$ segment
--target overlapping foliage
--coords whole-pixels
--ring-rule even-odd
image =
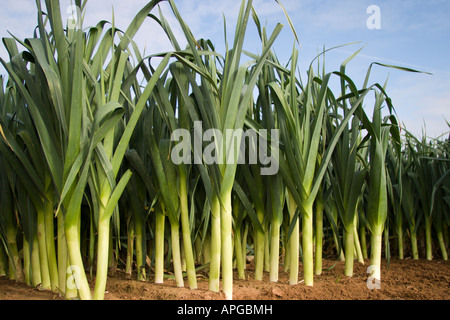
[[[358,52],[343,63],[339,71],[328,73],[318,64],[318,71],[311,64],[302,82],[295,45],[288,65],[278,62],[272,47],[283,26],[278,24],[269,36],[249,1],[242,2],[232,44],[223,55],[216,51],[211,41],[195,38],[178,11],[173,0],[168,3],[183,32],[187,48],[181,48],[164,16],[154,14],[161,0],[152,0],[138,13],[125,32],[103,19],[94,27],[83,29],[77,24],[63,25],[59,1],[45,1],[45,11],[37,0],[38,26],[33,37],[23,40],[8,38],[2,39],[10,58],[1,61],[9,76],[1,78],[0,103],[0,275],[57,292],[68,298],[103,299],[108,273],[119,266],[131,274],[135,271],[138,280],[162,283],[167,276],[174,277],[178,286],[184,286],[186,276],[190,289],[197,289],[197,274],[205,272],[209,278],[209,290],[219,291],[220,279],[226,298],[232,299],[234,269],[244,279],[249,256],[254,257],[254,278],[259,281],[267,271],[271,281],[277,281],[280,266],[290,273],[290,284],[295,285],[302,275],[306,285],[313,286],[314,274],[321,275],[323,254],[346,259],[345,274],[351,277],[355,254],[361,264],[368,256],[379,280],[382,248],[387,258],[396,250],[400,259],[409,254],[418,259],[421,239],[424,233],[426,258],[431,259],[434,253],[447,260],[450,194],[449,173],[449,140],[422,141],[407,132],[402,140],[392,103],[383,85],[368,85],[372,64],[362,87],[358,87],[345,72],[346,66]],[[200,122],[202,130],[276,130],[279,148],[263,151],[276,157],[279,170],[275,175],[261,175],[263,163],[211,162],[195,156],[195,145],[187,145],[195,162],[175,164],[171,156],[175,143],[171,137],[178,128],[193,133]],[[173,45],[173,52],[143,57],[132,40],[145,19],[155,19]],[[261,55],[244,51],[245,37],[252,19],[261,39]],[[201,147],[214,145],[225,158],[230,151],[229,141],[215,135]],[[373,115],[366,114],[365,98],[374,94]],[[332,77],[342,84],[337,96],[329,85]],[[95,278],[95,288],[89,288],[88,278]],[[77,7],[84,9],[87,2],[76,1]],[[303,263],[304,274],[299,276],[298,264]],[[251,148],[242,141],[242,148]]]

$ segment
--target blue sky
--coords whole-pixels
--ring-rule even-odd
[[[303,72],[319,50],[353,42],[359,43],[333,50],[326,55],[326,71],[339,70],[340,64],[351,54],[364,46],[363,51],[347,66],[347,73],[360,87],[371,62],[393,64],[425,71],[434,75],[415,74],[379,67],[374,68],[370,82],[383,84],[388,79],[387,91],[393,102],[400,120],[408,129],[420,137],[425,127],[428,136],[437,137],[449,131],[445,120],[450,120],[450,1],[446,0],[369,0],[281,0],[293,22],[301,44],[299,55]],[[219,51],[223,51],[223,14],[226,18],[230,42],[233,27],[239,11],[240,0],[219,1],[215,0],[175,0],[180,12],[196,36],[211,39]],[[8,37],[8,30],[21,39],[32,36],[36,21],[35,0],[3,0],[0,15],[0,37]],[[89,0],[83,27],[94,25],[100,19],[111,20],[113,6],[117,26],[125,29],[139,10],[146,4],[147,0]],[[262,23],[266,23],[269,33],[278,22],[284,23],[284,28],[273,48],[282,62],[287,62],[295,40],[282,10],[275,0],[254,0],[254,6]],[[147,21],[135,39],[147,54],[170,50],[170,45],[153,22]],[[366,10],[371,4],[380,7],[380,29],[369,29],[366,22],[372,16]],[[249,51],[258,52],[259,48],[254,26],[250,23],[246,46]],[[167,20],[174,25],[175,33],[182,37],[167,3],[162,3],[161,8]],[[66,10],[70,4],[70,0],[60,0],[63,18],[67,19],[70,15]],[[2,45],[0,56],[5,59],[7,55]],[[0,69],[0,73],[5,74],[4,69]]]

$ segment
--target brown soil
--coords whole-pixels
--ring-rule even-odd
[[[245,280],[234,279],[234,300],[450,300],[450,262],[440,260],[426,261],[422,260],[416,261],[408,259],[406,260],[391,260],[389,267],[383,260],[381,289],[369,289],[367,285],[368,276],[367,272],[368,264],[362,265],[355,261],[354,276],[350,278],[343,275],[344,263],[338,262],[332,270],[324,271],[321,276],[315,276],[313,287],[308,287],[302,283],[291,287],[288,282],[288,274],[280,270],[278,283],[271,283],[267,273],[263,281],[253,281],[253,273],[249,264]],[[148,282],[137,282],[129,276],[119,269],[108,279],[105,300],[223,300],[225,296],[221,293],[215,293],[208,291],[208,284],[207,277],[199,274],[197,291],[186,288],[176,288],[174,280],[167,279],[163,285],[154,285],[151,278]],[[44,300],[61,299],[57,294],[30,288],[25,285],[0,277],[0,300]],[[327,260],[324,264],[324,269],[331,267],[336,262]]]

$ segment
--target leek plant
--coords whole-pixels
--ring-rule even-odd
[[[198,104],[198,112],[190,107],[189,112],[194,121],[200,121],[204,130],[213,129],[215,133],[213,137],[215,148],[219,155],[219,162],[209,165],[211,179],[207,184],[211,186],[213,190],[209,190],[211,211],[211,240],[210,291],[219,291],[219,271],[222,267],[223,290],[227,299],[232,299],[233,268],[232,223],[232,193],[237,167],[238,154],[234,152],[234,139],[227,139],[227,135],[218,136],[217,131],[225,134],[228,129],[238,133],[236,147],[239,151],[245,116],[252,104],[253,89],[266,59],[270,52],[270,48],[283,26],[277,25],[268,43],[264,43],[263,52],[256,62],[240,64],[247,26],[252,7],[252,1],[242,1],[232,49],[228,50],[223,62],[224,67],[219,85],[214,81],[207,81],[218,77],[214,57],[209,57],[206,62],[202,60],[197,48],[197,44],[191,32],[179,14],[173,2],[170,2],[172,9],[183,30],[195,64],[194,70],[200,71],[202,85],[199,87],[192,75],[188,76],[195,97]],[[186,60],[182,60],[189,68],[193,65]]]
[[[115,32],[114,26],[104,37],[97,54],[88,50],[89,57],[84,57],[85,38],[82,30],[75,25],[64,34],[58,1],[47,1],[46,5],[49,13],[52,41],[46,30],[39,1],[37,2],[39,14],[39,38],[29,39],[24,44],[28,54],[20,55],[7,45],[11,55],[15,54],[11,64],[2,61],[27,107],[23,112],[29,134],[24,142],[30,148],[32,143],[43,148],[30,154],[32,164],[18,147],[12,149],[39,191],[28,193],[43,196],[34,200],[38,218],[37,224],[48,222],[47,229],[39,234],[53,233],[52,219],[42,220],[41,212],[51,218],[54,212],[63,219],[64,231],[71,266],[79,270],[76,285],[81,299],[91,299],[91,294],[84,270],[79,244],[80,209],[84,191],[88,181],[97,188],[100,208],[98,221],[99,243],[97,266],[97,282],[96,298],[102,298],[106,281],[106,274],[109,239],[109,221],[130,174],[126,173],[116,186],[114,179],[117,174],[133,129],[157,79],[167,63],[168,57],[164,60],[138,102],[113,156],[114,127],[120,119],[123,109],[118,102],[120,97],[121,81],[112,82],[113,78],[122,79],[128,55],[126,49],[133,35],[147,14],[158,3],[152,2],[141,11],[119,44],[110,64],[112,74],[108,81],[98,68],[104,64],[108,46],[112,45]],[[53,286],[57,287],[55,271],[55,250],[47,251],[41,241],[40,250],[41,274],[45,275],[50,264]],[[95,46],[99,30],[94,28],[89,35],[87,44],[90,49]],[[16,142],[7,132],[4,136],[7,144],[15,146]],[[97,180],[89,178],[90,169],[97,170]],[[49,240],[55,237],[51,234],[46,237],[48,248],[54,247]],[[60,272],[65,274],[68,264],[59,266]],[[94,156],[98,159],[96,168],[90,166]],[[45,163],[38,159],[39,152],[43,152]],[[59,202],[49,206],[54,199],[55,192]],[[50,54],[56,49],[58,60]],[[109,101],[104,100],[107,89]],[[28,61],[32,63],[31,68],[27,69]],[[23,181],[24,186],[30,183]]]
[[[280,157],[280,170],[287,186],[297,204],[299,209],[298,213],[302,215],[302,245],[305,285],[313,286],[314,267],[313,246],[313,207],[334,151],[340,137],[347,127],[348,123],[355,112],[361,108],[361,104],[370,89],[365,89],[360,95],[352,80],[343,73],[339,72],[328,73],[318,82],[311,64],[307,74],[308,80],[307,85],[296,88],[299,82],[296,78],[297,51],[294,47],[292,58],[289,84],[286,89],[275,83],[270,83],[276,111],[279,119],[281,130],[281,142],[284,146],[285,158]],[[326,129],[326,115],[335,104],[349,97],[355,98],[353,103],[330,137],[327,148],[320,154],[320,143]],[[351,88],[351,95],[345,95],[337,100],[332,95],[328,85],[332,75],[337,75],[342,79],[343,83]],[[296,225],[296,216],[291,223],[291,229]],[[319,167],[315,166],[319,156],[321,160]],[[291,279],[291,284],[297,284],[296,279]]]
[[[305,286],[313,286],[314,278],[322,273],[322,260],[329,251],[345,262],[344,275],[352,276],[355,255],[362,264],[370,249],[370,258],[379,278],[384,236],[384,253],[390,257],[390,235],[396,235],[400,257],[408,255],[407,241],[414,260],[419,258],[421,236],[425,233],[426,257],[431,259],[433,246],[439,248],[441,258],[447,259],[449,214],[449,141],[418,139],[407,131],[402,141],[393,106],[384,86],[367,84],[372,64],[360,89],[346,73],[346,66],[361,50],[346,59],[339,70],[327,73],[319,61],[328,50],[324,50],[308,67],[305,80],[300,77],[297,43],[298,38],[289,18],[288,22],[296,38],[288,64],[284,65],[277,58],[273,47],[283,27],[278,23],[270,33],[262,26],[250,0],[242,1],[232,43],[228,43],[225,23],[225,54],[217,52],[211,40],[195,38],[172,0],[168,4],[182,31],[180,40],[160,9],[158,17],[153,12],[163,1],[153,0],[142,8],[125,31],[104,20],[84,30],[82,17],[75,23],[64,24],[59,1],[36,1],[38,18],[35,35],[22,41],[14,37],[2,39],[9,57],[0,60],[9,76],[0,78],[0,274],[42,289],[53,290],[68,299],[103,299],[108,278],[117,266],[140,280],[161,283],[170,276],[179,287],[185,286],[185,277],[190,289],[197,289],[199,271],[206,269],[210,290],[217,292],[222,288],[226,299],[233,299],[233,273],[245,280],[253,255],[255,280],[263,280],[266,273],[271,281],[277,282],[282,260],[291,285],[299,284],[299,262],[303,263]],[[132,39],[146,19],[155,20],[173,46],[173,51],[142,56]],[[244,50],[251,17],[261,40],[260,55]],[[366,95],[376,93],[372,118],[363,107]],[[267,160],[270,156],[279,170],[268,174]],[[333,77],[341,83],[336,95],[331,84]],[[84,12],[87,2],[78,0],[74,3]],[[254,142],[244,130],[251,130],[260,141]],[[260,161],[249,161],[252,154],[260,154]],[[410,72],[416,70],[377,64]],[[237,151],[246,152],[244,164]]]
[[[399,260],[404,258],[404,246],[403,248],[404,238],[403,215],[401,208],[403,199],[402,194],[402,176],[401,153],[397,154],[392,144],[388,145],[387,158],[387,168],[388,172],[387,179],[389,206],[388,210],[392,213],[392,222],[395,226],[395,230],[397,235],[398,256]]]
[[[402,200],[401,204],[402,212],[404,216],[407,223],[409,234],[410,239],[411,255],[414,260],[419,260],[418,244],[417,235],[422,217],[422,211],[418,209],[418,201],[419,197],[417,196],[413,180],[415,175],[411,167],[412,163],[407,164],[407,161],[411,162],[412,159],[406,160],[405,157],[402,160],[403,171],[402,180]]]
[[[355,245],[355,238],[359,235],[355,232],[356,228],[357,208],[365,178],[366,172],[361,163],[358,163],[358,152],[360,120],[355,116],[352,121],[352,128],[344,132],[333,155],[332,165],[333,177],[331,178],[333,191],[335,195],[338,211],[344,226],[345,276],[353,276],[353,266]]]
[[[370,158],[369,181],[369,197],[367,205],[367,220],[371,235],[371,255],[370,262],[373,267],[373,279],[380,281],[381,277],[382,235],[384,230],[384,226],[387,216],[387,192],[386,169],[385,160],[389,138],[390,126],[382,126],[381,106],[383,101],[381,94],[376,93],[376,100],[373,113],[372,132],[370,144]]]
[[[442,257],[447,261],[447,250],[443,238],[442,230],[444,223],[444,218],[442,209],[445,205],[443,192],[444,190],[442,185],[450,173],[446,165],[448,161],[438,148],[431,143],[427,143],[424,136],[421,141],[409,133],[407,134],[413,141],[415,150],[411,154],[412,160],[414,167],[413,183],[420,201],[423,214],[425,232],[426,260],[433,260],[432,243],[432,227],[435,226]],[[410,151],[412,146],[409,143]],[[426,192],[426,190],[431,190],[431,192]]]

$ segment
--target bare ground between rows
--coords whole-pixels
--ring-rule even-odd
[[[263,281],[254,281],[252,266],[248,265],[246,273],[246,280],[239,280],[235,275],[233,298],[237,300],[450,300],[450,265],[448,261],[436,260],[430,261],[405,259],[407,260],[391,260],[389,268],[384,260],[382,266],[382,274],[381,289],[369,289],[367,285],[368,273],[367,275],[368,262],[364,265],[355,262],[354,271],[354,276],[350,278],[344,276],[344,262],[338,262],[332,270],[324,270],[320,276],[315,276],[313,288],[300,283],[294,286],[289,285],[288,274],[280,270],[278,283],[269,282],[269,275],[265,273]],[[106,289],[105,300],[223,300],[225,296],[221,293],[215,293],[208,291],[208,281],[205,275],[199,275],[197,291],[186,288],[177,288],[173,280],[167,280],[162,284],[154,284],[151,277],[148,282],[140,282],[133,279],[122,271],[118,270],[109,277]],[[44,300],[61,299],[57,294],[30,288],[23,284],[12,281],[5,278],[0,278],[0,300]],[[335,261],[326,260],[322,266],[326,269],[335,264]],[[302,275],[302,264],[298,273]]]

